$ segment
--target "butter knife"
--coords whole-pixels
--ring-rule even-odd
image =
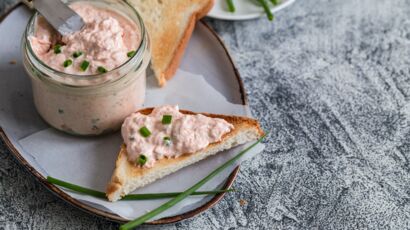
[[[66,35],[80,30],[84,26],[84,22],[82,18],[75,12],[60,0],[22,0],[26,5],[32,9],[36,9],[61,35]]]

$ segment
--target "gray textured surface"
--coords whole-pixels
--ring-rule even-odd
[[[278,14],[275,23],[270,23],[263,19],[236,23],[207,20],[221,34],[237,63],[244,80],[253,112],[266,130],[270,130],[266,151],[251,162],[244,163],[234,186],[241,191],[227,196],[216,207],[196,217],[179,223],[157,228],[162,229],[295,229],[317,228],[322,229],[350,229],[359,228],[382,229],[410,229],[410,60],[410,1],[400,0],[343,0],[299,0],[294,5]],[[10,155],[2,143],[0,149],[0,226],[7,229],[104,229],[117,228],[115,224],[82,212],[61,201],[36,182]],[[245,199],[247,203],[241,206],[239,199]]]
[[[5,13],[9,12],[10,9],[17,4],[18,4],[18,0],[1,0],[0,3],[0,17],[4,15]]]

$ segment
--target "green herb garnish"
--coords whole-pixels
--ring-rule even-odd
[[[47,179],[48,182],[62,187],[70,189],[74,191],[93,196],[98,198],[107,199],[105,193],[73,184],[64,181],[48,176]],[[120,200],[145,200],[156,199],[169,198],[174,197],[180,194],[180,192],[174,192],[170,193],[162,193],[140,194],[130,194],[125,196]],[[226,190],[203,191],[199,191],[192,194],[190,195],[202,195],[215,194],[236,191],[233,189],[228,189]]]
[[[271,11],[268,4],[267,0],[254,0],[254,2],[262,7],[263,7],[264,10],[269,20],[272,21],[274,18],[274,16]],[[234,11],[235,13],[235,6],[233,0],[226,0],[227,7],[229,12],[233,13]],[[271,2],[273,6],[276,6],[282,1],[278,0],[270,0],[270,4]]]
[[[64,61],[63,64],[63,65],[65,68],[71,65],[72,64],[72,60],[70,59],[68,59]]]
[[[172,115],[163,115],[162,122],[162,124],[170,124],[172,121]]]
[[[57,54],[61,53],[61,44],[57,44],[55,45],[54,45],[53,49],[55,54]]]
[[[261,4],[264,9],[265,13],[266,13],[269,20],[271,21],[275,18],[274,17],[270,9],[266,0],[259,0],[257,1]]]
[[[149,137],[151,134],[150,130],[146,127],[145,126],[139,129],[140,134],[144,137]]]
[[[141,154],[140,155],[137,161],[138,161],[138,165],[139,163],[142,167],[147,161],[147,157],[145,155]]]
[[[228,11],[233,13],[234,11],[235,13],[235,7],[233,1],[234,0],[226,0],[226,2],[228,7]]]
[[[81,63],[80,67],[82,71],[86,71],[89,65],[89,62],[85,60]]]
[[[97,68],[97,71],[100,73],[106,73],[107,71],[104,67],[100,66]]]
[[[83,53],[82,51],[77,51],[72,54],[73,58],[77,58],[81,56]]]
[[[127,223],[120,226],[120,230],[127,230],[132,229],[142,224],[146,221],[152,218],[166,210],[172,207],[184,199],[188,196],[192,194],[203,185],[221,172],[226,168],[231,165],[241,157],[247,152],[263,140],[266,136],[266,134],[257,141],[239,153],[228,161],[217,168],[204,178],[194,185],[182,193],[155,209],[139,217],[132,221]]]
[[[180,192],[172,192],[170,193],[161,193],[141,194],[130,194],[125,196],[120,200],[146,200],[153,199],[170,198],[174,197],[182,193]],[[225,189],[227,190],[222,190],[204,191],[200,191],[192,193],[191,195],[206,195],[222,193],[235,191],[235,189]]]
[[[135,55],[136,51],[131,51],[127,53],[128,58],[129,57],[133,57]]]
[[[165,136],[163,139],[164,142],[166,146],[170,146],[172,143],[171,138],[169,136]]]

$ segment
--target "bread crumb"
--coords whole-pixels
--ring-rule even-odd
[[[247,204],[247,201],[243,199],[240,199],[239,202],[240,206],[243,206]]]
[[[16,60],[12,60],[8,63],[12,65],[18,64],[17,63],[17,61]]]

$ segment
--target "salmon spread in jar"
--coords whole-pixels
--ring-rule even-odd
[[[23,46],[24,63],[26,70],[31,77],[34,102],[37,110],[43,119],[53,127],[71,134],[82,135],[96,135],[118,130],[126,117],[143,105],[145,94],[146,69],[150,59],[150,51],[149,40],[140,16],[130,5],[123,1],[99,1],[74,1],[69,6],[84,19],[85,25],[81,30],[67,35],[62,36],[48,24],[42,16],[35,14],[29,22],[23,40]]]

